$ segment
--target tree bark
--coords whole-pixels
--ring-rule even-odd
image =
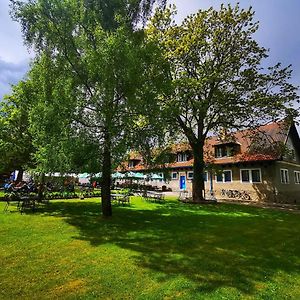
[[[103,216],[108,217],[112,216],[111,197],[110,189],[111,187],[111,155],[110,138],[108,132],[106,132],[105,135],[104,147],[103,156],[102,177],[101,196],[102,201],[101,202],[102,208],[102,212]]]
[[[203,178],[205,164],[204,163],[204,158],[203,151],[204,141],[200,141],[192,145],[194,159],[193,168],[193,184],[192,191],[193,201],[196,202],[201,202],[205,200],[203,196],[204,194],[204,176]]]

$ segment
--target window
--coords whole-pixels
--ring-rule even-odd
[[[235,155],[236,153],[236,149],[233,147],[227,147],[227,156],[230,157]]]
[[[251,174],[253,184],[254,183],[260,183],[261,181],[261,176],[260,169],[253,169],[252,171],[251,169]]]
[[[218,173],[216,176],[216,181],[219,182],[223,182],[223,174],[222,173]]]
[[[188,172],[187,175],[188,180],[189,179],[193,179],[193,172]]]
[[[178,177],[178,176],[177,172],[173,172],[172,175],[172,179],[177,179]]]
[[[187,161],[187,154],[185,153],[178,153],[177,156],[177,162],[182,162]]]
[[[236,151],[236,147],[232,146],[227,146],[221,145],[223,146],[217,146],[215,149],[215,157],[217,158],[226,157],[230,157],[235,155]]]
[[[240,171],[240,176],[241,182],[246,183],[261,183],[262,181],[261,170],[259,169],[243,169],[241,170]]]
[[[232,172],[229,170],[227,170],[223,172],[224,178],[224,182],[231,182],[232,180]]]
[[[294,178],[295,184],[300,184],[300,171],[294,171]]]
[[[217,173],[216,178],[216,182],[232,182],[232,171],[230,170],[225,170],[221,173]]]
[[[224,156],[223,153],[223,149],[221,147],[217,147],[219,148],[216,148],[216,157],[219,158]]]
[[[134,161],[129,161],[128,163],[128,167],[131,168],[132,168],[136,165],[134,165]]]
[[[204,172],[203,177],[204,181],[207,182],[208,180],[208,172]]]
[[[280,169],[280,173],[281,183],[284,184],[289,184],[289,174],[287,169]]]
[[[250,182],[250,170],[241,170],[241,181],[244,182]]]

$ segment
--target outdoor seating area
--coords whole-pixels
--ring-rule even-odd
[[[117,189],[129,189],[137,191],[142,191],[146,190],[151,191],[171,191],[171,189],[166,187],[165,185],[163,189],[161,184],[164,179],[163,175],[154,173],[149,173],[131,172],[132,171],[124,173],[116,172],[111,175],[114,181],[114,187]]]
[[[111,201],[114,203],[122,204],[123,206],[127,204],[128,205],[130,205],[130,194],[128,193],[124,194],[118,193],[114,193],[112,194],[111,195]]]
[[[154,202],[158,202],[160,203],[165,202],[165,198],[164,194],[160,193],[162,192],[149,191],[145,191],[143,194],[143,198],[147,200],[146,201]]]
[[[4,199],[5,205],[3,211],[4,212],[9,212],[13,210],[16,211],[16,210],[20,212],[22,214],[24,213],[25,209],[30,209],[33,213],[39,204],[44,203],[44,201],[38,201],[37,197],[22,196],[18,197],[12,195],[5,198]]]
[[[183,190],[179,192],[179,195],[178,200],[183,203],[195,203],[197,202],[193,201],[192,193],[186,190]],[[205,197],[204,195],[205,200],[202,202],[208,204],[213,204],[217,203],[217,199],[215,197],[213,192],[209,191],[205,191]]]

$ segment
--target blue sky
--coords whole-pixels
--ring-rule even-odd
[[[292,64],[294,72],[291,82],[300,87],[300,19],[299,15],[300,11],[300,0],[240,0],[240,6],[245,8],[252,6],[256,14],[254,18],[260,22],[260,29],[256,34],[256,38],[262,46],[270,49],[270,56],[266,62],[267,65],[273,65],[279,61],[284,65]],[[11,20],[9,14],[9,0],[0,0],[0,100],[5,93],[9,93],[11,84],[18,82],[24,75],[28,69],[29,60],[32,56],[24,46],[23,44],[19,25]],[[228,3],[234,4],[239,1],[201,0],[171,0],[171,2],[176,4],[178,11],[178,21],[182,20],[185,16],[194,12],[200,9],[205,9],[213,6],[216,8],[220,7],[221,3],[227,4]]]

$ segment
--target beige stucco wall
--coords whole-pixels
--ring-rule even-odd
[[[223,167],[223,170],[232,170],[232,182],[226,183],[222,183],[216,182],[215,176],[213,176],[213,188],[214,194],[217,199],[229,199],[233,201],[248,200],[236,197],[233,198],[220,192],[223,190],[238,191],[243,191],[250,196],[250,201],[276,202],[283,203],[300,203],[300,184],[295,184],[294,179],[294,171],[300,171],[300,164],[281,161],[277,161],[275,162],[269,162],[252,164],[236,165],[232,165],[227,167]],[[184,170],[176,170],[170,171],[170,176],[173,172],[177,172],[177,179],[171,179],[166,182],[157,180],[146,182],[146,184],[150,184],[161,189],[164,186],[171,188],[173,192],[180,192],[180,176],[186,176],[186,188],[191,194],[192,190],[192,180],[188,180],[188,172],[192,172],[192,168]],[[247,183],[241,182],[240,175],[240,169],[261,169],[262,183]],[[290,180],[288,184],[281,183],[280,174],[280,169],[287,169],[289,173],[289,178]],[[208,180],[205,184],[206,195],[210,190],[211,183],[210,180],[210,174],[208,174]]]
[[[189,169],[185,171],[179,170],[175,170],[171,172],[171,174],[175,172],[176,174],[177,172],[177,179],[172,179],[172,176],[171,179],[166,183],[164,183],[166,186],[172,189],[172,191],[177,192],[181,191],[180,190],[180,178],[181,176],[185,176],[186,178],[186,186],[188,191],[192,191],[192,180],[189,180],[187,177],[187,173],[193,170],[191,169]]]
[[[239,166],[224,167],[223,170],[232,170],[232,182],[224,183],[216,182],[215,176],[213,176],[213,190],[217,199],[246,200],[241,198],[231,198],[226,195],[222,195],[221,190],[231,190],[245,191],[246,194],[250,196],[250,200],[254,201],[292,203],[300,203],[300,184],[295,184],[294,179],[294,171],[300,171],[300,165],[291,163],[278,161],[278,162],[258,164]],[[261,169],[262,183],[247,183],[241,182],[240,175],[240,169]],[[192,190],[192,180],[187,180],[187,172],[192,170],[188,170],[186,171],[177,171],[178,175],[177,179],[173,179],[166,183],[164,182],[160,185],[165,185],[175,191],[180,191],[180,176],[186,176],[186,181],[187,189],[190,193]],[[280,177],[280,168],[288,169],[289,172],[290,184],[282,184]],[[210,181],[210,175],[208,175],[208,180],[205,184],[206,194],[210,191],[211,182]]]
[[[237,190],[241,192],[245,192],[245,194],[249,196],[251,201],[262,201],[263,199],[262,195],[263,195],[262,191],[266,189],[270,190],[272,188],[268,186],[268,180],[265,179],[270,177],[272,173],[270,165],[264,165],[255,164],[250,166],[240,166],[242,167],[237,166],[225,167],[224,170],[232,170],[232,182],[227,182],[223,183],[217,182],[214,175],[213,182],[213,189],[215,193],[216,198],[219,199],[244,200],[249,200],[246,198],[241,198],[237,197],[233,198],[229,196],[225,195],[220,192],[223,190]],[[250,183],[241,182],[240,173],[240,169],[260,169],[261,173],[262,181],[261,183]],[[210,182],[206,182],[206,189],[209,190],[210,188]]]

